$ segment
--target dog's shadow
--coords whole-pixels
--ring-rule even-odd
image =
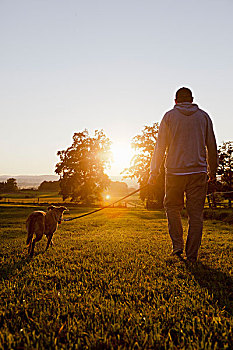
[[[8,280],[12,277],[20,274],[25,272],[25,268],[33,259],[39,255],[43,254],[45,252],[37,252],[39,253],[35,253],[33,257],[31,257],[27,254],[22,254],[22,256],[16,261],[4,264],[1,266],[0,267],[0,280]]]
[[[231,276],[221,271],[222,270],[212,268],[206,265],[199,262],[195,267],[187,267],[187,268],[193,276],[202,289],[203,288],[207,289],[209,294],[212,299],[213,306],[216,306],[216,303],[221,309],[225,309],[229,314],[233,316],[233,280]]]

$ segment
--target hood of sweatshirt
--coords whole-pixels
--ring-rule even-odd
[[[188,116],[194,114],[198,109],[198,105],[196,104],[191,103],[187,102],[182,102],[184,103],[179,103],[174,106],[174,109],[178,110],[181,113]]]

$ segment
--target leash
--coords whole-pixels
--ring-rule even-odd
[[[139,191],[148,187],[148,184],[146,184],[146,185],[132,192],[126,196],[108,205],[98,209],[92,211],[72,218],[68,218],[61,220],[66,222],[81,218],[95,213],[105,209],[109,208],[118,203],[122,201],[139,192]],[[233,191],[228,191],[230,192],[213,192],[216,193],[233,193]],[[212,194],[212,193],[208,194],[206,195],[209,196]]]
[[[108,205],[98,209],[92,211],[78,216],[76,217],[64,219],[61,221],[70,221],[84,217],[95,213],[110,207],[117,203],[118,203],[131,196],[135,194],[141,190],[147,187],[148,185],[147,183],[146,185],[132,192],[126,196]]]

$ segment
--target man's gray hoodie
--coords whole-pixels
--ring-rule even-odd
[[[166,152],[165,168],[167,173],[176,174],[187,174],[192,173],[207,172],[207,164],[210,175],[211,174],[215,176],[218,164],[218,157],[216,141],[211,120],[207,113],[202,110],[195,104],[186,102],[184,103],[179,103],[171,110],[166,113],[163,118],[160,125],[157,141],[151,163],[151,175],[157,175],[158,173]]]

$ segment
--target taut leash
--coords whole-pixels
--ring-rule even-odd
[[[148,185],[147,183],[146,185],[132,192],[126,196],[108,205],[98,209],[92,211],[78,216],[76,217],[64,219],[61,221],[70,221],[84,217],[100,211],[110,207],[122,201],[135,194],[141,190],[147,187]]]

